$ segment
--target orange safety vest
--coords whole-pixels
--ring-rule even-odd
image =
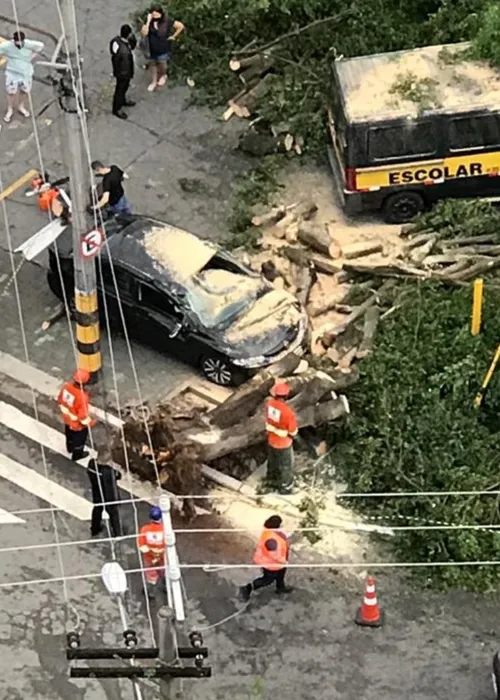
[[[269,529],[265,528],[260,537],[258,544],[254,553],[253,562],[257,565],[265,569],[272,571],[276,571],[285,567],[288,561],[289,553],[289,544],[287,536],[281,530]],[[278,546],[276,550],[270,552],[265,546],[266,542],[270,540],[275,540]]]
[[[151,555],[151,559],[158,559],[164,554],[165,548],[165,543],[164,528],[162,523],[156,523],[152,522],[142,526],[139,532],[138,541],[138,547],[141,553],[145,555]]]
[[[60,391],[57,400],[64,422],[71,430],[77,431],[96,424],[89,416],[89,396],[87,392],[68,381]]]
[[[266,427],[268,444],[275,449],[284,449],[290,447],[293,441],[293,437],[297,435],[298,431],[296,417],[294,411],[284,401],[273,398],[269,398],[266,404]]]
[[[52,206],[54,201],[58,198],[59,194],[58,189],[52,188],[43,192],[38,195],[38,202],[40,210],[45,212],[52,211]]]

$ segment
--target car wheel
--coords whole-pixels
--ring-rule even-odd
[[[227,360],[220,356],[212,355],[204,356],[201,361],[201,368],[203,373],[207,379],[216,384],[223,386],[227,386],[234,385],[236,382],[235,372]]]
[[[385,201],[383,209],[384,220],[388,223],[397,224],[402,224],[410,221],[423,211],[425,207],[425,203],[423,197],[417,192],[410,191],[408,192],[399,192],[391,196]]]

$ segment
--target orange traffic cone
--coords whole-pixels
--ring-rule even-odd
[[[363,602],[356,614],[355,621],[359,626],[380,627],[383,623],[383,612],[378,605],[375,588],[375,580],[372,576],[368,576],[366,580]]]

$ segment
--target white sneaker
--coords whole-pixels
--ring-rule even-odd
[[[30,116],[30,112],[23,106],[19,106],[18,109],[19,113],[26,118],[29,118]]]
[[[11,120],[13,115],[13,110],[10,108],[9,108],[6,113],[4,117],[4,121],[9,124]]]

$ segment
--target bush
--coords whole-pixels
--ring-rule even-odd
[[[361,365],[361,380],[351,393],[352,416],[344,431],[339,448],[339,470],[350,491],[359,492],[499,490],[498,456],[500,444],[499,423],[499,377],[493,377],[484,409],[474,409],[473,402],[500,338],[498,316],[500,292],[487,286],[483,333],[475,338],[470,335],[471,288],[450,290],[428,283],[399,288],[401,309],[383,321],[375,350]],[[349,504],[389,525],[423,525],[435,523],[485,525],[500,523],[497,496],[472,496],[466,497],[371,498],[351,500]],[[500,533],[470,530],[400,531],[391,541],[399,560],[410,562],[498,560],[500,553]],[[485,567],[447,567],[416,570],[437,586],[458,585],[471,589],[490,590],[500,581],[500,566]]]
[[[415,221],[416,230],[431,230],[439,233],[440,238],[467,237],[486,234],[491,234],[496,240],[500,241],[500,211],[487,202],[482,200],[444,200],[435,205],[430,211],[423,214]]]

